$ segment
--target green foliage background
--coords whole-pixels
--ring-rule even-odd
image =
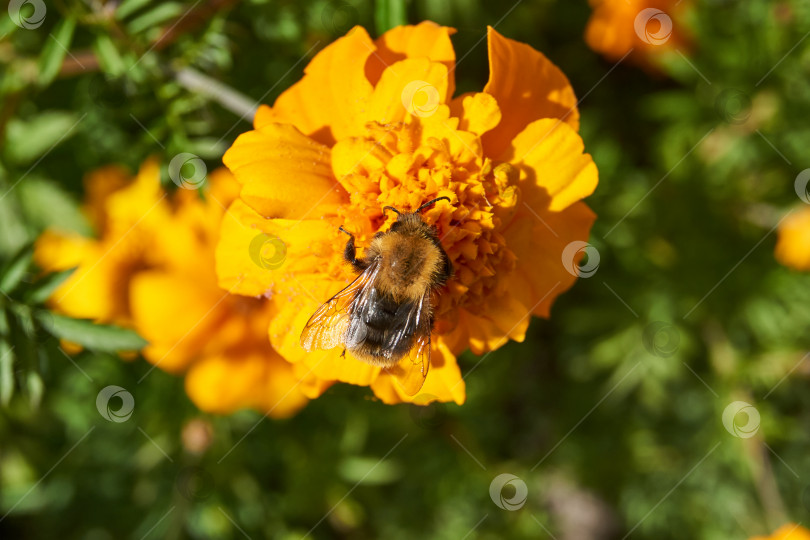
[[[694,45],[666,58],[659,74],[625,61],[615,66],[588,49],[582,38],[590,10],[585,1],[525,1],[514,6],[481,0],[415,1],[209,1],[188,2],[64,0],[49,3],[42,27],[25,30],[0,13],[0,141],[0,253],[3,259],[0,331],[0,534],[4,538],[523,538],[581,538],[730,539],[765,533],[787,521],[810,522],[810,365],[804,356],[810,345],[810,277],[778,266],[773,259],[774,227],[790,208],[799,204],[793,180],[808,164],[810,101],[810,3],[806,0],[698,0],[687,21]],[[582,135],[600,170],[600,186],[588,202],[599,215],[590,240],[600,253],[600,267],[556,302],[551,320],[534,320],[525,344],[511,343],[482,361],[468,354],[460,360],[469,385],[467,405],[383,406],[364,388],[337,385],[290,420],[272,421],[248,410],[225,418],[200,414],[185,396],[182,380],[157,370],[139,385],[150,365],[102,352],[139,338],[112,328],[94,330],[98,346],[70,360],[48,338],[66,327],[40,305],[59,278],[37,279],[25,248],[47,225],[89,230],[77,208],[83,173],[115,161],[135,167],[148,156],[193,152],[205,158],[211,171],[234,138],[251,125],[177,78],[188,67],[266,104],[297,79],[313,53],[358,23],[376,35],[397,24],[428,19],[456,27],[458,92],[481,89],[487,78],[485,25],[544,52],[567,73],[581,101]],[[132,391],[137,406],[129,422],[109,423],[95,409],[96,394],[111,383]],[[737,399],[755,405],[762,422],[754,438],[735,438],[721,424],[723,409]],[[528,485],[528,500],[519,511],[501,510],[489,497],[490,482],[501,473],[515,474]],[[180,433],[195,418],[211,423],[213,442],[202,456],[184,450]],[[157,47],[154,42],[167,28],[175,33]]]

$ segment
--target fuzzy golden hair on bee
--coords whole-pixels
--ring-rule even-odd
[[[383,207],[383,212],[390,210],[398,215],[388,231],[375,234],[362,259],[356,256],[355,237],[341,226],[339,230],[349,236],[344,251],[344,258],[359,274],[353,282],[322,305],[310,318],[301,334],[301,343],[304,350],[330,349],[340,346],[358,360],[384,368],[394,375],[408,395],[415,395],[422,386],[430,365],[430,335],[433,327],[431,297],[452,275],[452,265],[442,246],[435,229],[423,220],[421,212],[440,201],[450,201],[449,197],[440,197],[425,203],[413,212],[402,212],[392,207]]]

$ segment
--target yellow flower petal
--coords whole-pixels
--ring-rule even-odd
[[[131,281],[130,307],[135,330],[150,343],[143,351],[145,358],[165,371],[176,372],[183,370],[207,344],[229,314],[222,302],[225,293],[211,287],[201,287],[191,276],[180,274],[168,274],[158,271],[139,272]]]
[[[775,250],[775,256],[778,262],[785,266],[797,270],[806,271],[810,270],[810,208],[802,207],[784,219],[778,230],[778,238]]]
[[[170,210],[159,182],[159,165],[154,159],[143,164],[134,182],[123,182],[120,168],[106,168],[88,176],[94,220],[101,221],[102,240],[80,239],[74,235],[64,236],[60,241],[51,232],[40,237],[37,258],[44,268],[54,270],[78,266],[77,270],[62,284],[49,301],[57,309],[74,317],[92,319],[98,322],[125,324],[130,322],[128,279],[144,266],[158,262],[161,254],[150,248],[151,240],[166,231]],[[102,185],[109,180],[110,186]]]
[[[223,161],[242,185],[241,198],[264,217],[303,218],[309,215],[316,217],[323,213],[323,206],[337,204],[345,198],[346,194],[332,176],[330,149],[305,136],[292,125],[271,123],[259,129],[242,134],[224,156]]]
[[[504,37],[489,26],[488,37],[490,76],[484,91],[496,97],[503,117],[497,126],[482,137],[487,155],[496,156],[506,149],[511,139],[518,135],[528,124],[542,118],[561,119],[576,131],[579,125],[579,118],[574,91],[565,75],[544,55],[530,46]]]
[[[589,0],[593,11],[585,30],[585,40],[589,47],[612,61],[618,61],[629,55],[631,59],[645,67],[652,67],[656,56],[666,51],[677,50],[688,55],[691,45],[691,38],[683,21],[683,12],[690,8],[692,2],[680,0]],[[647,18],[646,24],[637,25],[645,21],[638,16],[646,9],[651,9],[664,14],[660,17]]]
[[[156,160],[150,159],[142,165],[134,181],[122,188],[108,195],[104,202],[106,214],[108,218],[103,234],[127,244],[133,244],[165,232],[165,225],[170,213],[167,197],[160,184],[160,166]]]
[[[591,49],[602,54],[611,60],[615,61],[620,59],[636,45],[643,46],[644,42],[637,38],[634,27],[634,21],[639,12],[646,7],[635,1],[631,2],[624,0],[589,0],[594,12],[586,25],[585,40]]]
[[[466,329],[469,341],[468,344],[471,351],[477,355],[481,355],[498,348],[507,343],[509,339],[491,320],[475,315],[466,310],[460,310],[459,315],[459,325],[463,325]]]
[[[449,84],[451,95],[453,91],[453,83],[452,72],[455,67],[455,53],[449,36],[455,33],[455,29],[441,26],[429,21],[424,21],[417,25],[409,26],[398,26],[384,33],[375,43],[377,47],[376,53],[369,58],[366,64],[366,74],[370,82],[376,85],[385,69],[397,62],[409,58],[426,58],[434,62],[444,63],[450,74]]]
[[[306,323],[322,302],[321,297],[325,301],[348,284],[327,280],[320,276],[311,277],[300,275],[290,288],[274,296],[273,301],[280,307],[270,324],[269,330],[270,340],[276,350],[288,361],[294,363],[300,362],[307,366],[309,372],[319,378],[327,381],[334,380],[358,385],[367,386],[380,374],[380,368],[358,361],[348,352],[342,357],[342,348],[338,347],[327,351],[319,350],[308,352],[304,351],[300,344],[300,337]]]
[[[500,294],[495,294],[488,300],[484,318],[490,321],[492,326],[496,329],[496,335],[500,336],[495,343],[484,343],[482,349],[486,351],[494,350],[504,344],[506,340],[523,341],[531,318],[533,305],[529,303],[531,299],[522,294],[526,289],[521,275],[509,278],[506,290]]]
[[[57,271],[77,267],[65,282],[60,285],[48,301],[53,308],[72,317],[90,319],[102,323],[114,322],[125,323],[129,320],[129,296],[127,286],[127,279],[137,267],[137,262],[129,246],[124,243],[110,245],[72,235],[63,235],[49,230],[39,238],[35,251],[35,261],[46,271]]]
[[[415,125],[417,126],[416,133],[421,144],[441,151],[446,150],[455,163],[466,166],[472,167],[483,154],[480,139],[473,133],[462,131],[458,129],[459,119],[451,117],[449,107],[445,105],[440,105],[434,114],[427,117],[415,119]]]
[[[94,170],[84,178],[85,201],[81,209],[87,216],[95,230],[102,231],[107,219],[106,202],[110,195],[126,186],[131,182],[129,173],[122,167],[113,165]]]
[[[598,172],[590,155],[583,154],[584,146],[580,137],[571,127],[554,119],[545,119],[534,122],[515,137],[501,159],[511,163],[520,171],[521,189],[532,207],[538,206],[538,199],[551,198],[547,207],[552,211],[560,211],[577,201],[591,194],[598,183]]]
[[[307,399],[297,387],[298,382],[289,365],[268,347],[264,354],[223,354],[206,357],[193,364],[186,377],[185,385],[188,395],[197,406],[204,411],[221,414],[248,407],[259,409],[274,418],[284,418],[293,414],[306,404]]]
[[[270,302],[231,295],[219,288],[214,270],[214,252],[226,205],[238,197],[241,186],[224,168],[210,173],[205,192],[180,190],[169,197],[159,186],[159,165],[154,161],[145,162],[134,182],[122,177],[118,168],[102,169],[88,176],[89,208],[100,228],[98,240],[49,231],[40,237],[35,248],[35,260],[47,271],[79,267],[49,300],[53,307],[70,315],[133,327],[150,342],[142,352],[148,360],[165,371],[191,370],[186,381],[189,394],[204,410],[223,413],[246,407],[262,410],[275,417],[291,415],[307,402],[303,390],[298,390],[299,380],[291,366],[274,352],[266,335],[270,317]],[[235,206],[257,223],[266,224],[267,220],[240,201]],[[267,264],[267,252],[247,246],[246,257],[254,257],[258,265]],[[305,377],[307,388],[326,388],[327,384]],[[236,227],[242,227],[231,214],[227,214]],[[258,228],[252,230],[253,237],[263,234]],[[330,167],[327,152],[326,171]]]
[[[771,536],[761,536],[753,537],[749,540],[810,540],[810,531],[797,524],[791,523],[787,523],[774,532]]]
[[[431,61],[425,58],[400,60],[385,69],[369,100],[365,117],[367,121],[376,121],[382,124],[389,124],[405,120],[407,115],[432,115],[440,104],[446,103],[450,97],[447,67],[443,64]]]
[[[247,296],[260,296],[269,292],[274,284],[280,284],[289,279],[289,273],[293,271],[305,273],[314,272],[323,268],[324,260],[332,256],[331,241],[339,234],[334,226],[322,220],[296,220],[265,219],[241,200],[237,200],[231,206],[223,219],[221,238],[216,250],[216,270],[221,288]]]
[[[34,260],[39,267],[48,272],[60,271],[79,266],[81,262],[95,252],[92,240],[75,233],[63,233],[49,228],[36,240],[34,252]]]
[[[451,112],[460,119],[458,127],[460,130],[472,132],[480,136],[496,127],[500,122],[502,117],[501,112],[496,99],[491,94],[480,92],[482,93],[469,93],[454,99],[451,105]]]
[[[534,306],[533,313],[538,316],[549,317],[551,306],[557,296],[572,286],[576,280],[576,276],[569,272],[562,260],[564,249],[573,241],[587,241],[591,227],[597,216],[583,203],[579,202],[560,212],[550,212],[540,209],[535,211],[535,215],[523,209],[504,234],[518,259],[518,266],[512,279],[521,279],[530,285],[524,303]],[[544,246],[541,251],[537,246]]]
[[[212,199],[217,204],[210,204],[204,206],[210,209],[216,213],[224,213],[225,209],[239,196],[241,186],[234,175],[227,169],[223,167],[219,167],[208,175],[208,188],[204,195],[206,199]]]
[[[313,373],[311,369],[301,362],[288,364],[292,367],[294,375],[300,383],[298,387],[305,396],[310,399],[315,399],[319,397],[337,381],[320,379]]]
[[[351,175],[358,173],[366,176],[369,172],[383,170],[391,156],[385,149],[375,142],[359,138],[349,138],[336,143],[332,151],[332,163],[333,173],[350,192],[350,186],[346,184],[346,179]]]
[[[424,384],[419,393],[414,396],[408,396],[397,383],[394,377],[383,372],[370,384],[375,395],[386,404],[393,404],[405,402],[414,402],[425,405],[433,401],[452,402],[462,405],[466,399],[466,387],[455,357],[447,346],[439,339],[432,347],[431,366]]]

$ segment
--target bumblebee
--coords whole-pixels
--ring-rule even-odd
[[[450,201],[449,197],[439,197],[424,204],[412,213],[402,212],[391,206],[383,207],[383,215],[388,210],[395,211],[397,218],[388,231],[376,233],[363,258],[356,257],[355,237],[341,226],[339,230],[349,236],[344,252],[344,258],[359,274],[350,284],[327,301],[311,316],[301,335],[300,342],[305,351],[343,346],[343,356],[347,350],[358,360],[383,368],[393,375],[408,395],[415,395],[422,387],[430,365],[430,351],[432,324],[431,295],[452,276],[453,267],[439,240],[436,230],[422,219],[421,212],[441,200]]]

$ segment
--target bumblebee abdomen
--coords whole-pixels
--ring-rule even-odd
[[[398,302],[375,287],[369,294],[369,299],[363,305],[359,305],[352,311],[345,341],[346,348],[361,360],[374,365],[389,366],[398,362],[411,348],[416,328],[410,315],[415,306],[410,301]]]

